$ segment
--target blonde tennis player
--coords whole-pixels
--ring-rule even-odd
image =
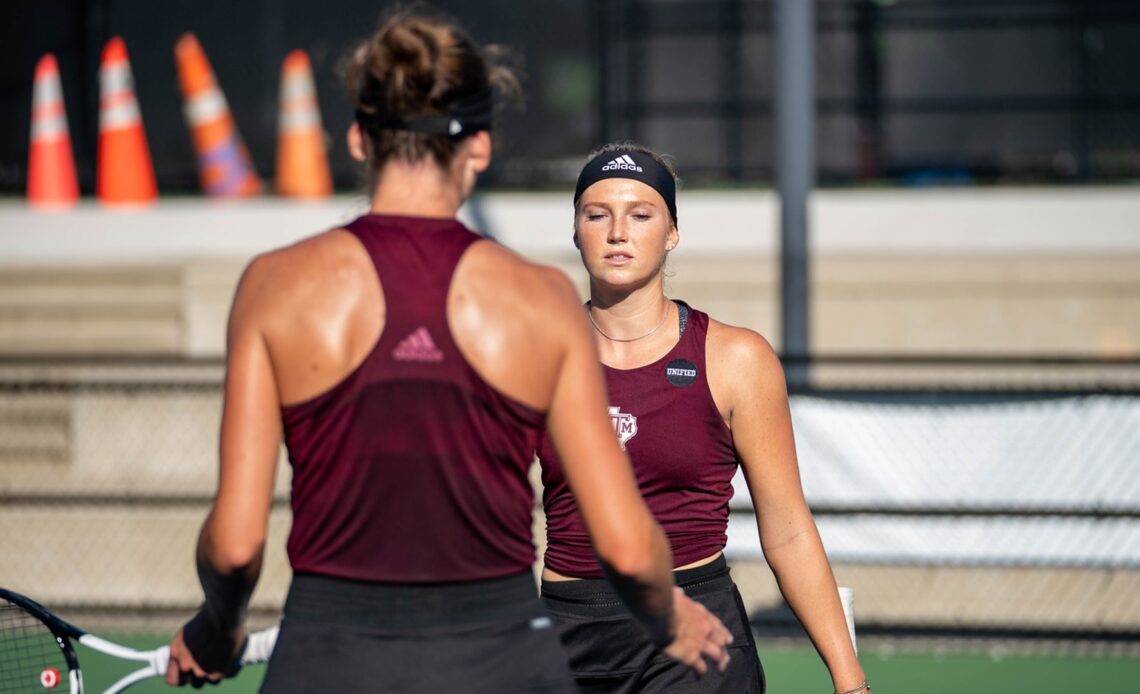
[[[555,446],[556,437],[545,437],[540,447],[548,539],[541,589],[569,653],[571,668],[582,692],[641,692],[751,694],[764,692],[765,682],[745,610],[723,555],[733,476],[743,467],[755,508],[763,550],[785,597],[826,663],[837,691],[855,694],[869,690],[855,654],[829,564],[801,488],[781,363],[767,342],[753,331],[727,325],[663,293],[665,257],[681,242],[677,224],[675,171],[650,149],[631,144],[611,144],[594,152],[580,174],[574,196],[574,240],[590,279],[590,300],[586,308],[605,373],[613,432],[632,460],[642,495],[670,541],[677,585],[719,617],[734,635],[729,668],[698,679],[663,655],[618,608],[616,597],[601,578],[603,570],[592,552],[583,507],[573,498],[565,464]]]

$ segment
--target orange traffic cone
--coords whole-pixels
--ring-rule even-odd
[[[100,107],[96,195],[101,202],[110,205],[141,205],[153,202],[157,195],[155,176],[136,98],[125,44],[121,38],[113,37],[104,48],[100,71],[101,102]]]
[[[27,190],[29,204],[39,209],[61,209],[73,206],[77,202],[79,194],[77,177],[70,139],[57,60],[52,54],[45,54],[38,63],[35,70]]]
[[[276,176],[276,189],[279,195],[302,198],[322,198],[331,195],[332,185],[311,66],[307,54],[301,50],[293,50],[285,59],[282,67]]]
[[[184,113],[190,127],[195,150],[198,156],[200,178],[207,195],[219,197],[235,197],[256,195],[260,192],[261,184],[252,166],[248,152],[237,131],[224,95],[217,84],[205,53],[194,35],[186,32],[178,41],[174,50],[184,102]]]

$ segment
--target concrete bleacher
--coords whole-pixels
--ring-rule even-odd
[[[1133,356],[1140,354],[1140,252],[1140,196],[1132,188],[929,192],[890,191],[817,193],[812,204],[812,346],[817,353]],[[90,204],[64,215],[37,214],[12,201],[0,207],[0,354],[31,353],[221,355],[227,306],[242,266],[253,255],[349,220],[364,208],[360,198],[337,198],[315,205],[264,199],[227,205],[177,199],[140,212],[105,212]],[[685,192],[680,201],[681,245],[671,256],[668,292],[727,321],[759,330],[778,345],[778,204],[770,192]],[[502,194],[480,198],[476,215],[470,208],[463,217],[482,220],[495,237],[526,256],[564,268],[585,291],[585,279],[571,245],[571,209],[565,195]]]
[[[1038,258],[823,257],[814,262],[812,340],[819,354],[1008,355],[1127,357],[1140,354],[1140,253],[1134,256]],[[0,354],[151,355],[215,357],[223,354],[225,317],[242,265],[234,260],[195,261],[159,266],[0,268]],[[749,254],[676,255],[669,262],[668,293],[727,322],[753,328],[778,345],[777,261],[773,256]],[[586,291],[575,256],[564,253],[540,259],[564,269]]]
[[[29,268],[6,268],[0,272],[0,353],[15,354],[67,353],[99,354],[146,353],[179,354],[183,349],[185,327],[181,270],[177,266],[95,267],[48,266]]]
[[[197,601],[191,561],[193,544],[214,484],[225,317],[241,268],[252,255],[349,219],[363,208],[359,197],[308,205],[267,199],[220,205],[194,200],[163,201],[151,210],[112,214],[85,203],[73,214],[34,214],[15,202],[0,204],[0,532],[0,583],[72,607],[132,606],[177,611]],[[812,345],[823,354],[922,354],[1138,357],[1140,348],[1140,195],[1132,188],[1107,189],[821,192],[813,200]],[[886,623],[926,623],[947,612],[930,601],[931,592],[958,606],[961,619],[1056,627],[1094,624],[1136,629],[1137,615],[1114,608],[1117,592],[1140,586],[1136,567],[1001,567],[876,565],[838,562],[839,581],[855,585],[862,614]],[[671,257],[667,292],[725,321],[754,328],[778,345],[777,202],[770,192],[705,193],[683,192],[679,212],[683,243]],[[564,269],[585,293],[585,280],[569,242],[571,228],[569,196],[504,194],[483,197],[477,215],[501,241],[528,256]],[[267,574],[256,600],[262,610],[278,606],[289,576],[282,551],[289,513],[284,504],[274,510]],[[769,573],[756,557],[740,555],[737,571],[751,608],[762,609],[779,599]],[[1107,590],[1095,607],[1096,621],[1081,621],[1081,594]],[[1060,600],[1053,618],[1018,617]],[[78,558],[88,570],[81,576],[62,569]],[[284,498],[289,480],[282,464],[277,491]],[[999,605],[997,595],[1021,595],[1021,600]],[[45,354],[72,358],[54,363]],[[831,383],[851,383],[841,373]]]

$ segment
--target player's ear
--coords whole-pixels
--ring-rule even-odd
[[[489,166],[492,155],[492,143],[489,131],[478,131],[467,138],[466,144],[472,167],[476,173],[480,173],[486,170]]]
[[[358,162],[364,162],[367,158],[365,149],[364,136],[358,123],[355,122],[350,125],[346,134],[346,139],[347,147],[351,157]]]
[[[680,239],[678,230],[676,225],[671,225],[670,230],[667,235],[665,247],[666,252],[672,251],[678,244]]]

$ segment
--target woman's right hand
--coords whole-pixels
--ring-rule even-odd
[[[673,640],[664,650],[666,655],[690,667],[701,675],[707,673],[708,665],[706,659],[714,663],[719,671],[724,672],[730,659],[726,647],[734,641],[732,635],[719,619],[711,613],[701,604],[687,597],[680,587],[674,587],[673,628]]]

